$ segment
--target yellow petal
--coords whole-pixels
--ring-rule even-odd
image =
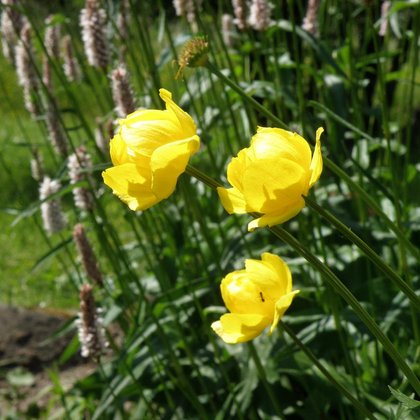
[[[321,150],[321,146],[320,139],[321,135],[325,130],[321,127],[316,130],[316,144],[315,148],[310,167],[311,173],[309,184],[309,189],[316,183],[320,176],[322,172],[323,168],[323,162]]]
[[[246,314],[247,313],[260,314],[272,320],[274,316],[274,304],[284,291],[284,289],[273,271],[260,260],[247,259],[245,262],[246,269],[228,274],[222,282],[221,288],[222,292],[222,296],[226,306],[230,312]],[[226,285],[223,283],[229,276],[233,277],[236,281]],[[239,277],[238,273],[243,273]]]
[[[271,295],[275,289],[279,288],[279,279],[276,272],[273,270],[272,266],[260,260],[250,259],[246,259],[245,262],[246,272],[252,280],[262,291]]]
[[[240,191],[235,188],[225,189],[227,188],[219,187],[218,186],[217,191],[222,204],[226,211],[230,214],[234,213],[241,214],[245,213],[248,211],[245,200],[243,195]]]
[[[271,326],[270,330],[270,334],[273,332],[281,318],[291,304],[295,295],[300,292],[299,290],[295,290],[295,291],[289,293],[283,296],[276,302],[275,309],[275,313],[274,320]]]
[[[271,306],[269,302],[269,297],[265,300],[263,295],[261,295],[262,290],[246,270],[236,270],[226,275],[222,281],[220,287],[223,300],[228,310],[233,313],[242,314],[249,314],[249,313],[262,315],[272,319],[274,314],[274,305],[275,301],[273,300]]]
[[[180,129],[178,125],[169,118],[159,119],[139,121],[134,124],[125,124],[121,126],[120,134],[129,149],[136,155],[152,156],[151,155],[155,149],[165,144],[187,138],[188,136]],[[163,114],[167,111],[153,111],[153,113],[159,113]]]
[[[295,162],[288,159],[283,159],[273,155],[273,157],[258,161],[253,162],[246,167],[243,177],[243,188],[242,192],[249,208],[256,212],[263,213],[275,213],[282,212],[290,206],[297,202],[302,194],[306,194],[308,189],[309,174],[309,170],[304,171],[300,165]]]
[[[271,253],[264,252],[261,257],[263,262],[270,265],[272,269],[276,274],[284,289],[281,294],[286,294],[291,292],[292,288],[292,278],[290,270],[287,264],[281,258],[276,255]]]
[[[305,203],[302,197],[300,197],[295,203],[291,204],[286,207],[281,209],[278,213],[270,213],[262,216],[262,217],[252,220],[248,225],[248,231],[252,231],[259,227],[272,226],[283,223],[287,221],[297,215],[301,210],[304,207]]]
[[[238,153],[237,157],[232,158],[227,168],[227,178],[230,184],[235,188],[242,191],[242,184],[243,176],[246,166],[249,162],[248,153],[249,149],[243,149]]]
[[[156,120],[168,120],[168,114],[165,110],[147,109],[139,109],[128,115],[124,118],[118,120],[120,126],[128,125],[126,126],[136,127],[140,123],[145,121]]]
[[[196,127],[194,122],[190,115],[184,111],[172,100],[172,96],[170,92],[163,88],[159,90],[159,94],[162,100],[165,102],[167,110],[171,112],[176,118],[185,134],[184,133],[184,138],[192,136],[196,134]]]
[[[152,153],[150,164],[153,175],[152,188],[153,192],[160,198],[166,198],[174,191],[179,175],[184,172],[189,160],[190,156],[198,150],[199,146],[199,138],[195,134],[193,137],[180,141],[169,143],[158,148]]]
[[[270,324],[270,320],[263,316],[256,314],[226,314],[221,316],[220,320],[212,323],[211,328],[227,343],[232,344],[244,342],[251,340],[261,334],[264,329]]]
[[[311,151],[309,145],[305,139],[296,133],[278,128],[274,128],[258,127],[257,132],[254,136],[251,142],[251,147],[254,151],[256,159],[264,159],[275,154],[280,157],[294,161],[298,164],[305,170],[309,169],[311,157]]]
[[[246,271],[254,283],[263,294],[265,301],[270,300],[274,303],[283,295],[289,293],[291,290],[291,273],[286,263],[276,255],[268,253],[264,253],[261,260],[248,259],[245,261]]]
[[[127,145],[123,140],[120,134],[116,134],[110,141],[110,154],[112,162],[115,166],[120,165],[129,161],[129,157],[127,153]]]
[[[131,210],[144,210],[152,206],[161,200],[151,191],[151,173],[140,167],[132,163],[126,163],[105,170],[102,174],[105,184],[108,185],[119,198],[128,205]]]

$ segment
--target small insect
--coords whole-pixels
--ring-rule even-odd
[[[265,302],[265,300],[262,293],[262,292],[259,293],[262,301],[263,302]]]

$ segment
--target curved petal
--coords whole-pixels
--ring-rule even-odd
[[[110,144],[110,154],[113,165],[120,165],[129,161],[129,157],[127,151],[127,146],[119,133],[111,139]]]
[[[290,270],[287,264],[281,258],[276,255],[271,253],[264,252],[261,257],[263,262],[270,265],[273,271],[275,272],[282,289],[283,289],[281,293],[283,295],[291,292],[292,288],[292,278]]]
[[[261,213],[278,213],[283,211],[294,203],[298,201],[302,194],[306,194],[308,190],[309,176],[309,171],[304,171],[300,165],[293,161],[275,156],[259,161],[255,161],[246,167],[243,177],[243,194],[248,207],[253,211]]]
[[[282,259],[275,255],[270,253],[264,253],[262,256],[262,260],[247,259],[245,262],[246,270],[253,282],[263,294],[265,301],[270,300],[274,303],[283,295],[288,293],[291,291],[292,283],[291,273],[286,263]]]
[[[106,169],[102,174],[105,184],[108,185],[119,198],[128,205],[131,210],[144,210],[152,206],[161,200],[151,191],[151,173],[140,167],[132,163],[127,163]]]
[[[189,160],[190,156],[198,150],[199,146],[199,138],[195,134],[193,137],[185,140],[169,143],[158,148],[152,153],[150,164],[151,170],[153,174],[152,187],[153,192],[160,198],[166,198],[174,191],[179,175],[184,172]]]
[[[258,287],[264,291],[268,292],[272,288],[278,287],[278,278],[277,274],[273,269],[271,265],[264,263],[264,261],[252,259],[246,259],[245,262],[246,271],[252,280]]]
[[[244,342],[251,340],[261,334],[264,329],[270,324],[270,320],[262,315],[254,314],[226,314],[221,316],[220,320],[212,323],[211,328],[227,343],[232,344]]]
[[[170,115],[166,110],[148,109],[139,109],[126,116],[126,118],[122,118],[118,120],[120,126],[125,125],[136,128],[141,122],[153,120],[167,120]]]
[[[165,102],[167,110],[172,113],[176,118],[180,125],[180,126],[185,133],[185,137],[190,137],[196,134],[196,127],[194,122],[190,115],[184,111],[172,100],[172,96],[170,92],[162,88],[159,90],[159,94],[162,100]]]
[[[247,314],[251,313],[266,316],[270,319],[273,319],[274,309],[274,300],[270,308],[269,299],[265,300],[261,293],[261,289],[255,283],[246,270],[237,270],[226,275],[223,279],[220,286],[222,298],[228,310],[233,313],[242,314]]]
[[[321,146],[320,139],[321,135],[325,130],[321,127],[316,130],[316,144],[311,163],[310,167],[311,175],[309,183],[309,188],[311,188],[318,180],[322,172],[323,168],[323,161],[321,151]]]
[[[305,205],[305,202],[301,196],[298,201],[282,209],[277,213],[270,213],[262,216],[262,217],[252,220],[248,225],[248,231],[252,231],[259,227],[272,226],[283,223],[287,221],[297,215]]]
[[[163,119],[159,119],[140,121],[135,124],[125,124],[121,126],[120,134],[129,149],[136,155],[151,156],[154,150],[162,145],[181,140],[190,137],[190,135],[183,132],[175,122],[167,118]],[[165,111],[153,111],[156,112],[165,113]]]
[[[270,333],[271,335],[281,318],[291,304],[296,294],[300,292],[299,290],[295,290],[295,291],[289,293],[283,296],[276,302],[275,307],[275,313],[273,322],[270,329]]]
[[[242,190],[242,184],[243,176],[246,166],[250,160],[248,156],[249,148],[240,150],[236,157],[232,158],[227,168],[227,178],[229,182],[232,186],[240,191]]]
[[[222,204],[226,211],[230,214],[234,213],[241,214],[245,213],[248,211],[246,202],[245,202],[243,194],[238,190],[234,188],[227,189],[222,187],[218,187],[217,191]]]
[[[296,133],[277,128],[258,127],[257,132],[254,136],[251,142],[251,147],[254,151],[256,159],[263,159],[274,154],[283,158],[292,160],[300,165],[305,170],[309,169],[311,158],[311,151],[309,145],[305,139]]]

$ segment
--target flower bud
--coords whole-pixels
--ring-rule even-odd
[[[103,287],[103,282],[102,275],[98,267],[97,259],[88,239],[83,225],[79,223],[74,226],[73,233],[73,239],[76,246],[84,268],[86,273],[98,286]]]
[[[232,47],[233,43],[233,19],[231,15],[227,14],[223,14],[222,19],[222,34],[224,43],[229,47]]]
[[[91,157],[84,146],[79,146],[75,151],[75,153],[71,154],[68,159],[68,171],[71,184],[75,184],[89,177],[85,172],[91,170],[92,166]],[[73,192],[74,202],[76,207],[82,210],[92,210],[94,203],[90,190],[84,187],[74,187]]]
[[[118,116],[118,117],[123,118],[128,114],[134,112],[135,108],[135,101],[132,88],[130,83],[129,72],[122,66],[120,66],[111,72],[111,83],[112,95]]]
[[[387,0],[382,2],[381,7],[381,22],[379,30],[379,34],[381,37],[385,37],[388,31],[389,16],[389,12],[391,7],[391,1]]]
[[[82,31],[82,37],[85,53],[89,64],[95,67],[105,69],[109,63],[109,44],[107,40],[105,29],[106,18],[106,14],[105,10],[99,7],[99,0],[86,0],[85,8],[81,10],[80,19],[80,24]]]
[[[68,149],[66,133],[63,129],[58,117],[58,106],[54,98],[50,98],[49,102],[47,103],[46,116],[46,122],[49,138],[53,147],[55,151],[63,157],[66,157],[68,153]]]
[[[247,22],[246,18],[247,12],[247,5],[245,0],[232,0],[232,4],[233,10],[235,16],[234,23],[235,23],[239,30],[245,30],[247,26]]]
[[[84,284],[81,289],[80,294],[80,310],[76,323],[78,327],[78,333],[81,346],[81,353],[82,357],[89,357],[96,360],[103,354],[108,344],[105,338],[105,332],[102,319],[100,310],[96,306],[93,294],[92,288],[89,284]]]
[[[315,36],[319,35],[318,34],[318,26],[319,28],[317,15],[320,4],[320,0],[309,0],[308,4],[307,11],[302,24],[302,28],[310,33]]]
[[[80,70],[78,62],[74,54],[70,35],[66,35],[63,39],[62,43],[63,47],[62,55],[63,57],[63,70],[66,77],[69,82],[72,82],[78,80],[80,76]]]
[[[61,186],[58,180],[52,180],[48,177],[44,177],[39,190],[40,200],[47,200],[41,203],[41,212],[44,228],[49,235],[60,231],[65,227],[66,221],[64,214],[62,213],[61,206],[59,199],[48,199],[48,197],[56,193],[60,190]]]
[[[18,82],[22,87],[25,107],[33,116],[37,116],[39,113],[39,105],[36,100],[38,87],[38,81],[34,65],[34,50],[32,42],[32,31],[29,23],[25,22],[20,33],[20,39],[15,49],[16,71],[18,78]]]
[[[178,60],[179,69],[175,78],[177,79],[181,76],[183,72],[186,67],[203,67],[207,64],[209,47],[208,43],[204,37],[196,37],[187,42],[184,46]]]
[[[4,56],[10,63],[14,63],[15,59],[15,49],[18,39],[18,35],[22,27],[23,21],[22,16],[15,8],[18,0],[2,0],[0,3],[2,6],[2,11],[0,21],[0,29],[2,48]]]
[[[271,17],[272,5],[266,0],[253,0],[250,7],[250,12],[249,23],[252,28],[258,31],[264,31],[270,26],[271,22]]]
[[[32,149],[32,157],[30,161],[30,165],[31,173],[33,179],[39,182],[41,181],[44,175],[43,162],[42,156],[36,148]]]
[[[48,54],[52,58],[59,58],[60,52],[59,44],[60,40],[60,32],[61,30],[60,25],[54,24],[54,20],[52,15],[47,18],[45,22],[47,26],[44,37],[44,44]]]

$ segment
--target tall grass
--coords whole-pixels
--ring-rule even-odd
[[[11,280],[39,289],[47,284],[52,291],[44,301],[50,306],[76,305],[83,283],[91,283],[106,328],[109,345],[103,356],[94,354],[98,370],[64,391],[57,373],[50,373],[53,381],[51,404],[39,411],[39,417],[78,418],[270,418],[415,419],[419,414],[419,269],[420,265],[418,193],[420,157],[415,136],[418,127],[419,99],[418,41],[420,6],[416,1],[393,1],[386,12],[379,1],[323,1],[313,15],[313,28],[303,23],[308,4],[303,1],[280,1],[272,5],[271,18],[257,30],[248,22],[243,29],[233,25],[228,35],[221,26],[223,13],[232,15],[238,2],[193,2],[196,12],[177,16],[170,1],[151,4],[134,0],[98,3],[102,10],[106,51],[97,67],[87,60],[78,22],[82,2],[65,2],[61,8],[23,1],[3,2],[2,14],[13,11],[26,18],[32,29],[31,45],[25,44],[38,85],[29,98],[38,109],[30,115],[23,107],[22,91],[16,86],[15,65],[1,58],[2,110],[6,117],[1,132],[3,201],[1,218],[7,225],[9,256],[2,264]],[[162,109],[158,88],[170,90],[176,102],[195,119],[202,144],[170,198],[143,212],[132,212],[104,185],[100,173],[111,164],[106,146],[97,141],[99,134],[109,139],[117,128],[118,106],[112,94],[111,71],[122,65],[128,72],[136,107]],[[302,212],[285,225],[248,232],[249,215],[227,215],[214,189],[227,183],[225,166],[242,148],[247,147],[258,126],[280,127],[298,132],[313,143],[317,126],[326,128],[321,144],[325,167]],[[248,344],[225,345],[209,326],[226,312],[220,294],[220,280],[229,272],[243,267],[244,258],[257,258],[267,250],[284,258],[292,270],[294,287],[301,291],[273,335],[263,334]],[[52,55],[45,35],[47,27],[56,27],[69,36],[81,76],[72,82],[63,70],[63,58]],[[179,69],[177,64],[184,43],[196,35],[203,35],[209,44],[208,62],[200,67]],[[44,174],[61,182],[61,190],[42,200],[37,194],[41,180],[30,180],[30,160],[35,148],[42,157]],[[73,227],[81,222],[103,281],[94,280],[72,241]],[[41,208],[59,199],[68,225],[58,233],[44,232]],[[80,167],[78,179],[72,179],[66,163],[82,144],[93,160],[92,166]],[[2,301],[37,304],[36,298],[21,299],[21,291],[4,279]],[[79,190],[90,194],[94,207],[79,208],[73,200]],[[69,149],[65,154],[53,145],[52,125]],[[76,337],[61,359],[62,363],[79,349]],[[19,269],[14,262],[27,258],[31,254],[31,265]],[[16,27],[15,44],[22,37]],[[49,80],[45,73],[46,65],[52,72]]]

